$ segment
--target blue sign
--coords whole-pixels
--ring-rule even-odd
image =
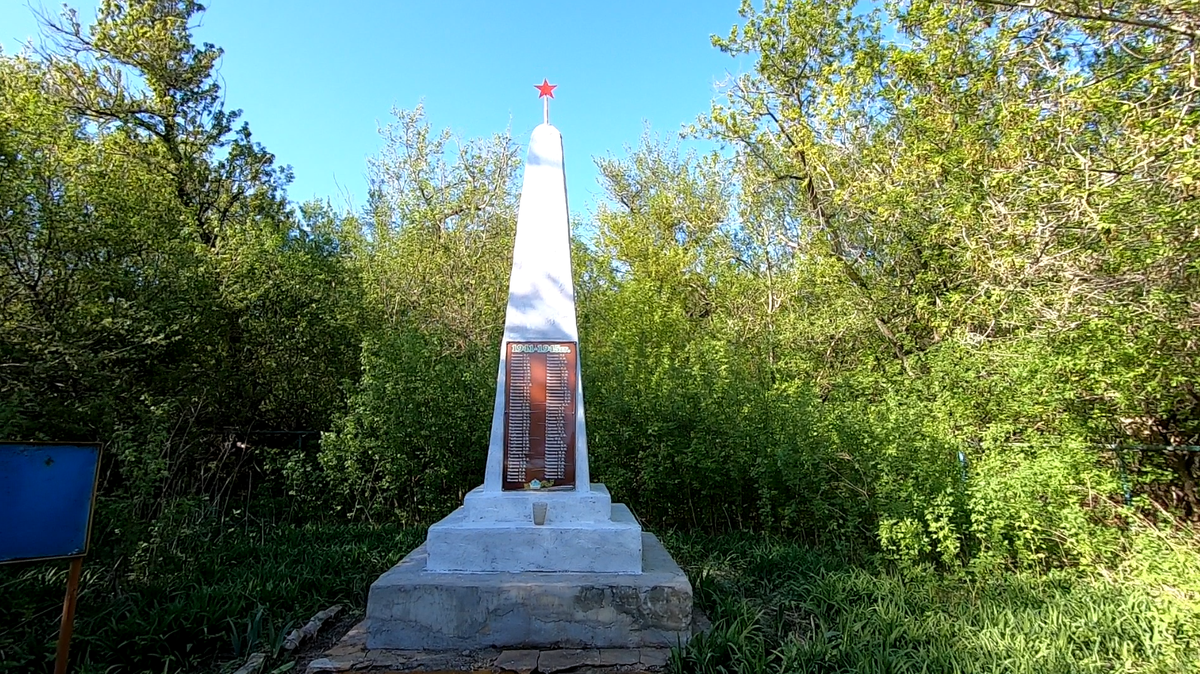
[[[98,474],[100,446],[92,444],[0,443],[0,563],[24,560],[81,556],[86,554]]]

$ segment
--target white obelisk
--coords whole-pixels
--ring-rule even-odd
[[[605,486],[589,482],[586,430],[570,250],[570,235],[561,132],[548,123],[548,106],[544,104],[544,122],[532,131],[524,174],[492,424],[484,484],[466,495],[463,507],[429,529],[427,568],[432,571],[533,571],[641,573],[642,531],[626,505],[613,504]],[[566,490],[542,490],[538,480],[505,489],[505,438],[509,396],[521,394],[520,386],[509,387],[507,379],[511,345],[557,345],[574,352],[574,391],[568,391],[574,411],[574,488]],[[528,434],[546,438],[553,432],[548,421],[545,428],[529,429]],[[538,88],[545,100],[552,96],[553,86],[544,81]]]
[[[544,105],[544,122],[532,131],[522,187],[498,378],[484,487],[485,491],[501,491],[504,449],[507,348],[510,342],[578,342],[578,336],[570,253],[570,233],[561,132],[548,123],[548,104],[553,86],[545,82],[539,88]],[[575,490],[582,492],[590,491],[580,360],[576,356],[575,417]]]
[[[366,647],[373,650],[552,649],[668,648],[685,644],[693,635],[692,586],[657,536],[643,531],[626,505],[612,503],[607,488],[589,482],[580,361],[570,258],[570,241],[561,134],[548,121],[548,104],[544,103],[544,122],[532,132],[520,204],[485,483],[465,495],[463,506],[429,528],[427,540],[371,584],[366,608]],[[574,483],[564,457],[569,456],[571,428],[575,433]],[[545,81],[537,88],[548,101],[554,86]]]

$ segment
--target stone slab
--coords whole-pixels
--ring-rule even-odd
[[[427,558],[424,570],[443,573],[462,572],[488,573],[497,572],[561,572],[635,574],[642,572],[642,530],[631,511],[624,504],[612,504],[610,521],[554,521],[548,511],[546,524],[536,526],[531,519],[523,522],[489,522],[467,521],[465,508],[460,508],[429,528],[425,548]]]
[[[377,672],[385,671],[389,674],[403,674],[428,671],[432,659],[448,657],[452,666],[450,671],[474,674],[528,674],[535,671],[542,654],[554,651],[533,649],[507,650],[494,649],[441,651],[409,650],[368,650],[366,646],[366,620],[358,624],[321,657],[310,662],[305,670],[306,674],[337,674]],[[663,668],[668,661],[671,648],[632,648],[610,649],[598,649],[599,665],[582,665],[574,671],[584,674],[628,674],[632,672],[652,672]],[[696,635],[711,629],[711,624],[699,608],[695,607],[692,612],[691,634]],[[590,649],[568,649],[591,661]]]
[[[594,666],[600,664],[599,650],[595,649],[561,649],[541,652],[537,664],[537,671],[541,674],[551,674],[584,666]]]
[[[467,522],[532,522],[532,505],[537,502],[548,503],[546,524],[571,521],[578,522],[608,521],[611,517],[612,501],[608,490],[604,484],[592,483],[588,492],[572,490],[564,491],[487,491],[481,486],[472,490],[465,495],[463,507],[463,520]]]
[[[604,666],[612,666],[635,665],[640,663],[641,655],[640,649],[599,649],[599,665]]]
[[[520,674],[528,674],[537,669],[540,654],[538,650],[528,649],[524,650],[504,650],[495,661],[495,667],[501,670],[516,672]]]
[[[640,654],[640,664],[647,668],[660,668],[665,667],[669,659],[671,653],[670,649],[660,648],[642,648]]]
[[[516,573],[448,573],[426,571],[427,551],[423,544],[382,576],[370,588],[367,610],[367,647],[371,649],[584,648],[672,647],[687,642],[692,632],[692,588],[685,575],[656,537],[642,532],[642,574],[520,572]]]

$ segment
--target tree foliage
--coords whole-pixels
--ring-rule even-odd
[[[213,67],[220,50],[191,43],[190,22],[202,8],[194,2],[105,2],[91,28],[83,29],[72,11],[46,26],[52,40],[41,55],[6,56],[0,64],[3,192],[0,214],[4,338],[0,390],[4,436],[17,438],[103,441],[107,446],[107,483],[132,489],[139,507],[156,508],[171,498],[202,493],[226,495],[250,482],[263,459],[247,449],[246,434],[258,430],[296,430],[323,426],[341,399],[341,381],[355,372],[358,344],[351,329],[358,308],[348,304],[348,273],[330,238],[288,205],[282,191],[290,177],[251,136],[248,127],[232,128],[238,112],[224,111]]]
[[[370,164],[371,200],[365,222],[345,239],[361,291],[362,310],[370,317],[362,332],[361,378],[352,386],[348,409],[322,438],[321,466],[341,497],[341,504],[349,513],[425,521],[458,505],[466,491],[482,481],[493,401],[516,218],[516,149],[507,133],[481,141],[461,141],[446,131],[433,132],[420,109],[393,111],[394,120],[381,130],[385,147]]]
[[[1197,353],[1198,308],[1196,11],[1184,2],[1135,2],[1104,8],[1056,0],[906,0],[872,8],[847,1],[772,0],[741,6],[742,21],[713,45],[754,65],[730,82],[692,130],[724,150],[700,155],[649,136],[626,154],[597,160],[608,196],[575,244],[584,379],[595,474],[658,526],[767,529],[827,544],[944,565],[1090,563],[1120,548],[1122,529],[1155,511],[1194,519],[1200,509],[1196,454],[1178,447],[1200,443]],[[289,173],[222,101],[216,70],[222,50],[191,39],[202,6],[192,1],[107,0],[87,26],[72,11],[46,21],[46,42],[38,52],[0,57],[0,322],[0,430],[9,437],[101,440],[109,448],[105,493],[126,495],[134,513],[153,513],[180,498],[262,497],[301,511],[425,522],[447,511],[481,479],[515,219],[519,151],[507,133],[474,141],[435,129],[418,109],[396,110],[369,165],[371,195],[360,213],[286,200]],[[1172,445],[1167,451],[1111,451],[1129,443]]]
[[[1194,566],[1194,542],[1179,546],[1200,514],[1200,355],[1199,79],[1194,54],[1200,15],[1187,1],[1139,0],[1102,6],[1070,0],[896,0],[876,7],[846,0],[766,0],[741,5],[741,22],[712,44],[753,67],[728,83],[691,132],[722,147],[706,155],[648,136],[627,153],[596,159],[607,198],[592,215],[576,215],[573,249],[592,473],[655,528],[759,531],[820,545],[846,557],[877,556],[915,574],[918,566],[983,576],[1008,568],[1096,567],[1164,579]],[[443,515],[482,481],[515,225],[520,152],[508,133],[467,140],[431,125],[421,108],[395,111],[368,166],[371,194],[361,212],[287,201],[289,173],[223,102],[217,70],[222,50],[191,38],[203,7],[192,0],[104,0],[90,25],[70,10],[45,20],[41,49],[0,58],[0,437],[104,443],[101,534],[141,578],[152,578],[178,525],[248,506],[292,519],[331,516],[425,524]],[[195,657],[171,640],[159,654],[191,663]]]

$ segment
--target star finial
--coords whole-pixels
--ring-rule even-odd
[[[553,91],[558,85],[552,85],[544,78],[543,83],[539,85],[535,85],[539,92],[539,98],[544,100],[543,101],[544,124],[549,124],[548,115],[548,103],[549,99],[554,98]]]

